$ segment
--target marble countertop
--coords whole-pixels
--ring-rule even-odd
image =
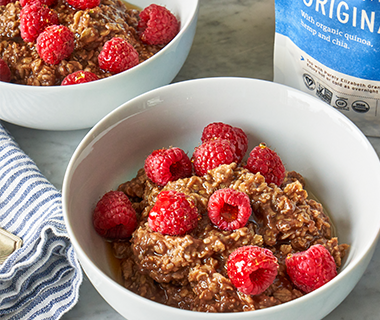
[[[246,77],[268,80],[272,80],[273,66],[274,14],[274,6],[273,1],[261,0],[200,0],[200,13],[194,42],[188,58],[174,82],[203,77],[227,76]],[[66,167],[76,147],[89,130],[83,130],[60,132],[35,130],[4,123],[4,126],[8,129],[20,146],[36,163],[42,172],[57,188],[61,189]],[[380,245],[378,245],[373,258],[363,277],[342,304],[324,319],[328,320],[380,319],[380,307]],[[85,276],[80,292],[79,302],[75,307],[62,317],[63,320],[84,319],[99,320],[118,320],[124,319],[105,302]],[[380,138],[368,138],[380,156]]]

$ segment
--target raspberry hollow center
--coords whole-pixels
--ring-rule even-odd
[[[259,268],[250,274],[249,277],[252,283],[258,283],[263,281],[264,277],[266,277],[264,269]]]
[[[238,216],[239,210],[237,206],[229,205],[231,204],[224,203],[223,208],[222,206],[221,211],[220,213],[224,220],[228,222],[232,222],[236,220]]]
[[[183,166],[178,162],[174,162],[170,167],[170,172],[175,179],[176,179],[181,176],[181,175],[183,171]]]

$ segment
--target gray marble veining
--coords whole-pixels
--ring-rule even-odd
[[[194,43],[187,60],[174,82],[197,78],[223,76],[248,77],[272,81],[273,65],[274,15],[274,6],[273,1],[261,0],[200,0],[200,14]],[[61,190],[64,173],[71,156],[79,142],[89,130],[82,130],[66,132],[49,132],[24,128],[4,123],[22,149],[34,160],[42,172],[57,188]],[[380,246],[378,246],[373,258],[362,279],[341,305],[325,318],[325,320],[373,320],[380,319]],[[80,292],[80,298],[78,304],[61,319],[67,320],[81,319],[102,320],[119,320],[124,319],[105,302],[85,276]],[[380,138],[369,138],[376,151],[380,156]]]
[[[180,72],[174,81],[179,81],[196,78],[223,76],[233,76],[256,78],[266,80],[273,80],[273,65],[274,17],[274,5],[272,1],[232,0],[200,0],[200,11],[195,38],[188,58]]]

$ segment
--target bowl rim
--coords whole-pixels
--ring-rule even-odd
[[[13,83],[6,82],[0,81],[0,88],[4,85],[4,89],[12,87],[13,88],[18,87],[23,90],[39,90],[42,92],[50,90],[51,91],[59,89],[62,90],[70,90],[73,88],[78,88],[78,85],[88,87],[98,85],[98,86],[102,85],[107,81],[116,81],[120,78],[130,74],[132,78],[134,73],[139,72],[140,69],[147,67],[163,55],[173,46],[177,43],[179,39],[183,37],[183,35],[192,23],[197,17],[199,10],[199,0],[186,0],[186,2],[192,4],[192,8],[191,13],[188,18],[184,24],[180,21],[180,29],[176,36],[158,52],[151,57],[135,66],[129,69],[114,75],[108,77],[85,83],[76,84],[75,86],[71,85],[61,86],[62,85],[46,86],[36,86]],[[125,0],[120,1],[126,2]]]
[[[95,269],[99,275],[111,283],[115,290],[121,290],[131,297],[140,300],[145,303],[155,303],[156,307],[167,311],[173,309],[172,313],[194,313],[194,311],[186,310],[168,306],[148,299],[132,292],[107,275],[93,263],[87,254],[79,244],[69,223],[69,218],[67,213],[68,201],[66,197],[68,193],[68,186],[71,178],[70,173],[83,152],[93,140],[100,136],[106,130],[111,128],[134,114],[133,112],[120,118],[114,116],[123,111],[138,100],[143,100],[157,92],[179,86],[185,86],[189,83],[201,82],[205,82],[203,85],[207,85],[206,82],[220,81],[248,81],[266,84],[270,86],[276,86],[292,92],[305,99],[314,101],[329,113],[334,113],[360,137],[369,149],[372,156],[376,158],[380,168],[380,160],[376,152],[365,135],[362,132],[353,122],[339,111],[324,103],[311,95],[291,87],[278,83],[266,80],[242,77],[208,77],[188,80],[172,83],[146,92],[124,103],[101,119],[85,136],[75,150],[70,160],[65,173],[62,187],[63,211],[64,218],[69,235],[74,247],[81,259],[85,259],[85,263]],[[362,252],[358,252],[355,260],[348,263],[343,269],[339,271],[337,276],[329,282],[314,291],[288,302],[268,308],[251,311],[234,313],[245,320],[246,316],[252,317],[253,313],[262,315],[269,313],[276,312],[285,308],[290,308],[295,304],[305,301],[324,294],[330,288],[350,276],[358,266],[367,258],[371,258],[378,242],[380,238],[380,225],[377,233],[366,243],[365,248]],[[217,319],[230,318],[232,313],[206,313],[209,319]],[[106,128],[103,124],[107,124]]]

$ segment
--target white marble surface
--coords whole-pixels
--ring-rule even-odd
[[[257,78],[267,80],[272,80],[272,66],[274,27],[274,10],[273,1],[263,0],[200,0],[200,14],[197,31],[192,49],[184,66],[174,81],[181,81],[195,78],[219,76],[235,76]],[[43,173],[57,188],[61,189],[65,170],[71,156],[80,141],[89,130],[84,130],[65,132],[53,132],[35,130],[4,123],[21,147],[37,164]],[[362,279],[341,305],[324,319],[328,320],[352,320],[360,319],[365,320],[380,319],[380,246],[378,246],[373,258]],[[124,319],[104,301],[85,277],[80,292],[80,298],[78,303],[73,309],[63,316],[63,320],[83,319],[102,320],[106,319],[113,320]],[[380,138],[369,138],[376,151],[380,156]]]

